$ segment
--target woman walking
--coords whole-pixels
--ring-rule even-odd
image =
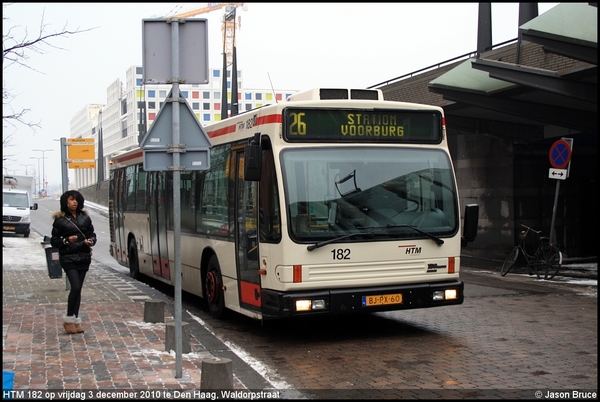
[[[71,289],[68,298],[67,313],[64,317],[64,328],[68,334],[84,333],[79,315],[82,288],[85,277],[91,263],[92,248],[96,243],[96,236],[91,219],[84,207],[84,198],[80,192],[73,190],[68,190],[60,197],[60,210],[51,214],[54,220],[51,239],[51,245],[59,249],[60,264],[69,281]]]

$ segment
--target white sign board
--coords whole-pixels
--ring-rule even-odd
[[[549,171],[549,178],[553,179],[562,180],[566,180],[568,175],[568,170],[566,169],[560,169],[550,168]]]
[[[172,70],[173,51],[172,24],[166,19],[143,19],[143,82],[151,84],[170,84],[174,78],[178,78],[186,84],[207,84],[209,80],[208,55],[208,25],[206,19],[186,19],[184,23],[178,23],[179,39],[177,52],[179,59],[179,77],[174,77]]]

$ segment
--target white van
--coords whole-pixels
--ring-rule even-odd
[[[29,191],[17,189],[11,189],[3,188],[3,233],[23,234],[25,238],[30,236],[30,226],[31,220],[29,211],[38,209],[38,203],[32,203],[31,195]]]

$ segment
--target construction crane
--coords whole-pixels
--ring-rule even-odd
[[[241,17],[238,16],[238,23],[235,22],[235,10],[239,7],[244,7],[244,3],[209,3],[204,7],[198,8],[167,17],[168,18],[176,18],[183,19],[225,8],[225,13],[223,17],[222,32],[223,30],[223,49],[224,53],[227,57],[227,64],[228,66],[232,65],[233,55],[233,49],[235,46],[235,30],[241,28]]]

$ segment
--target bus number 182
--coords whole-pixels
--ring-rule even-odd
[[[332,249],[331,251],[333,259],[336,260],[343,260],[350,259],[349,254],[350,256],[350,249]]]

